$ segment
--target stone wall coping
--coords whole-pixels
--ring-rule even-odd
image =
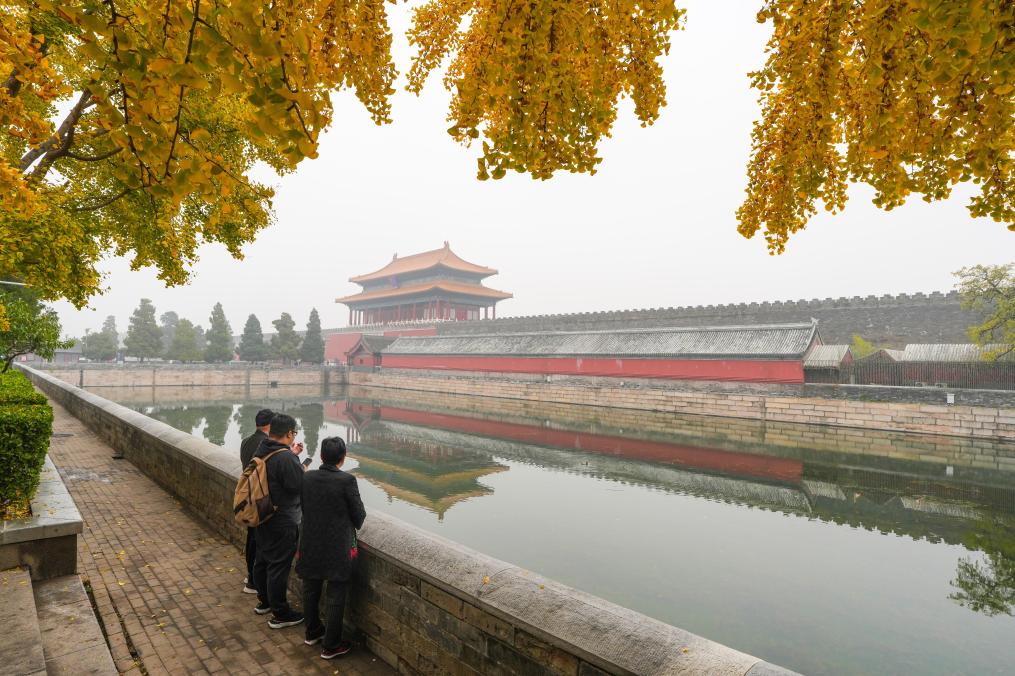
[[[0,545],[19,543],[78,534],[83,530],[82,517],[51,459],[47,455],[41,476],[38,490],[31,504],[32,515],[24,518],[4,521],[0,522]]]
[[[614,673],[643,674],[685,674],[704,673],[732,676],[763,674],[789,676],[794,673],[733,649],[494,558],[380,512],[371,511],[361,533],[360,544],[372,554],[415,572],[419,577],[446,592],[526,630],[541,639]],[[235,480],[241,471],[238,458],[226,450],[32,368],[21,366],[31,375],[84,400],[133,427],[172,446],[206,466]]]

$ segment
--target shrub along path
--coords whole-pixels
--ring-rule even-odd
[[[303,645],[303,626],[271,631],[265,619],[251,612],[257,597],[240,593],[245,564],[239,551],[186,512],[176,500],[126,460],[112,460],[113,450],[56,402],[51,402],[54,414],[53,437],[50,452],[84,519],[84,531],[79,541],[79,572],[90,585],[116,666],[122,674],[200,674],[209,673],[270,674],[302,673],[370,676],[393,673],[387,665],[359,646],[348,656],[327,662],[319,657],[320,648]]]

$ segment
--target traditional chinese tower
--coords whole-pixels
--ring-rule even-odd
[[[497,270],[468,262],[456,255],[445,240],[443,248],[399,258],[396,254],[390,263],[375,272],[353,277],[349,280],[363,287],[360,293],[336,299],[350,308],[349,324],[353,326],[415,321],[466,320],[496,317],[496,302],[513,297],[512,294],[484,287],[481,280],[497,273]]]

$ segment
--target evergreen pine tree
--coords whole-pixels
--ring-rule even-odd
[[[101,331],[87,334],[82,341],[82,355],[89,359],[103,361],[107,361],[115,358],[118,351],[118,335],[115,324],[115,318],[111,314],[105,321]]]
[[[176,328],[180,320],[178,314],[173,311],[164,312],[160,317],[160,325],[163,331],[162,342],[163,353],[166,353],[168,359],[168,352],[170,351],[175,335]]]
[[[141,299],[139,306],[132,315],[125,340],[126,354],[130,356],[136,357],[142,361],[157,357],[162,353],[162,346],[161,342],[162,330],[156,323],[154,307],[150,299]]]
[[[302,361],[319,364],[323,363],[325,347],[321,332],[321,324],[318,312],[315,307],[311,312],[307,326],[300,353],[300,358]]]
[[[205,350],[205,361],[213,363],[218,362],[227,362],[232,360],[234,356],[234,349],[231,328],[225,316],[221,303],[216,303],[209,319],[210,327],[205,335],[207,343]]]
[[[186,362],[194,362],[203,360],[203,353],[197,343],[197,336],[194,325],[188,320],[180,318],[175,327],[173,341],[166,354],[166,358]]]
[[[207,346],[207,341],[205,331],[201,325],[196,325],[194,328],[196,345],[203,356]]]
[[[289,313],[282,313],[279,319],[272,321],[277,333],[272,337],[271,346],[273,355],[280,359],[287,364],[294,360],[299,358],[300,350],[300,336],[294,331],[295,323]]]
[[[252,362],[266,361],[268,358],[268,347],[265,343],[261,325],[256,315],[250,314],[246,322],[243,333],[240,340],[238,351],[241,360]]]

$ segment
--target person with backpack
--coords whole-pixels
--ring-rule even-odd
[[[303,615],[288,606],[287,587],[291,565],[296,552],[301,514],[301,491],[305,468],[296,457],[303,451],[302,443],[293,445],[297,427],[295,419],[288,415],[279,413],[272,418],[267,436],[254,454],[254,459],[262,459],[270,503],[270,511],[259,518],[255,531],[256,557],[254,568],[254,580],[259,602],[255,610],[258,615],[271,614],[268,625],[275,630],[303,623]]]
[[[307,619],[305,644],[310,645],[323,641],[321,658],[332,659],[350,652],[350,644],[342,639],[342,621],[349,579],[357,551],[356,530],[362,527],[366,514],[359,492],[356,477],[341,470],[346,456],[346,444],[340,437],[328,437],[321,442],[321,467],[306,474],[302,489],[302,524],[296,571],[303,580],[303,609]],[[322,625],[319,608],[325,581],[327,597],[325,603],[326,619]]]
[[[262,409],[257,412],[255,418],[255,430],[251,435],[242,440],[240,448],[241,467],[246,469],[263,440],[267,439],[271,420],[275,413],[269,409]],[[256,558],[256,551],[255,528],[248,526],[245,548],[245,556],[247,568],[247,576],[244,581],[243,593],[252,594],[257,593],[254,583],[253,569]]]

